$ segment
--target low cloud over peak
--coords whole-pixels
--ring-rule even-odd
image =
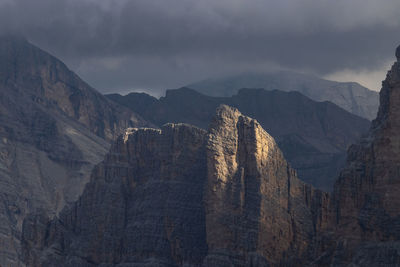
[[[20,32],[32,42],[58,56],[93,85],[103,91],[124,91],[132,89],[159,90],[169,87],[177,87],[193,81],[224,73],[279,68],[310,72],[322,76],[345,72],[353,73],[382,71],[393,58],[393,52],[400,40],[400,1],[389,0],[384,2],[376,0],[284,0],[280,1],[268,0],[133,0],[68,0],[0,0],[0,32]],[[374,87],[373,81],[365,81],[367,86]]]

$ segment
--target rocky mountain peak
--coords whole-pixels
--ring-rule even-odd
[[[248,117],[241,114],[238,109],[230,107],[226,105],[221,105],[216,109],[216,114],[209,127],[208,158],[212,163],[208,165],[216,168],[209,168],[209,171],[214,171],[214,173],[209,173],[209,176],[216,175],[216,181],[227,181],[242,171],[247,171],[259,169],[266,165],[269,157],[279,158],[284,159],[273,138],[266,132],[256,120]],[[271,151],[275,151],[276,155],[270,155]],[[251,167],[249,164],[253,164]]]
[[[209,127],[210,130],[213,130],[217,128],[226,127],[236,127],[238,120],[242,115],[239,111],[238,109],[228,106],[224,104],[222,104],[216,109],[216,113]]]

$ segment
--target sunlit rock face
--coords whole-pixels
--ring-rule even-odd
[[[305,185],[297,178],[295,173],[286,162],[272,137],[266,132],[262,128],[256,120],[241,115],[239,111],[223,105],[217,110],[217,114],[210,126],[207,148],[207,161],[206,216],[207,242],[209,250],[206,262],[212,266],[226,265],[267,266],[267,264],[293,264],[301,259],[309,247],[316,230],[322,222],[314,219],[310,206],[317,194],[317,201],[325,201],[322,194]]]
[[[159,130],[151,129],[131,129],[114,144],[103,162],[96,167],[92,174],[91,182],[87,185],[80,199],[70,208],[63,211],[59,218],[49,223],[39,223],[47,219],[40,216],[32,216],[24,222],[24,254],[26,262],[33,266],[50,266],[54,264],[61,266],[89,266],[101,264],[108,266],[192,266],[245,266],[251,264],[258,266],[286,264],[301,265],[312,246],[312,241],[318,230],[326,221],[327,195],[315,190],[298,180],[295,173],[288,165],[272,137],[263,130],[257,121],[241,115],[238,110],[225,106],[220,106],[208,132],[195,127],[182,124],[167,124]]]

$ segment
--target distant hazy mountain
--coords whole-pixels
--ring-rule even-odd
[[[187,85],[187,87],[194,89],[204,94],[212,96],[231,96],[237,93],[240,88],[263,88],[267,90],[298,91],[316,101],[331,101],[346,110],[352,113],[370,120],[375,119],[379,103],[379,97],[377,92],[368,89],[355,82],[338,82],[326,80],[310,75],[284,71],[279,72],[263,73],[248,73],[225,77],[206,80]]]
[[[101,161],[108,150],[110,141],[121,133],[126,127],[147,125],[142,119],[131,111],[107,99],[84,82],[60,61],[21,38],[3,35],[0,39],[0,239],[0,266],[24,266],[20,261],[20,235],[22,227],[22,221],[26,215],[41,209],[51,216],[60,211],[64,205],[77,199],[87,181],[94,165]]]
[[[268,91],[261,89],[242,89],[235,95],[231,97],[213,97],[204,95],[186,87],[175,90],[168,90],[165,97],[158,99],[142,93],[133,93],[123,96],[116,94],[106,95],[111,99],[130,108],[141,116],[155,124],[160,126],[168,122],[182,122],[192,124],[202,128],[207,129],[217,107],[221,104],[226,104],[237,108],[244,114],[258,120],[261,124],[276,140],[290,164],[297,170],[301,179],[325,190],[331,190],[333,183],[344,163],[346,150],[348,146],[356,141],[368,128],[370,123],[365,119],[352,114],[329,102],[316,102],[298,92]]]

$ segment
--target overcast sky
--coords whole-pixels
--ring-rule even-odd
[[[103,92],[126,92],[140,89],[160,96],[165,88],[176,88],[204,78],[245,71],[266,71],[272,69],[286,69],[309,73],[338,80],[357,81],[372,89],[378,90],[387,70],[394,60],[394,50],[400,42],[400,0],[395,0],[0,0],[0,32],[18,32],[24,34],[30,41],[60,58],[73,70],[93,86]]]

